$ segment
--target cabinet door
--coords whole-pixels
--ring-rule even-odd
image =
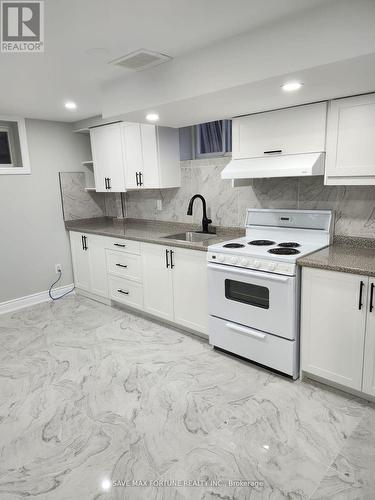
[[[280,152],[277,154],[289,154],[319,152],[325,151],[326,113],[326,102],[273,111],[244,116],[233,120],[233,158],[237,159],[266,156]]]
[[[106,262],[105,238],[100,236],[91,235],[87,235],[87,243],[90,265],[90,270],[91,292],[99,296],[108,297],[107,273]]]
[[[155,125],[141,124],[141,139],[142,145],[143,165],[142,172],[143,188],[160,188],[159,175],[158,153],[157,136],[157,128]]]
[[[175,322],[192,329],[207,334],[208,330],[207,277],[207,266],[206,253],[200,251],[175,248],[172,249],[173,271],[174,315]]]
[[[124,163],[122,141],[121,126],[120,122],[108,125],[102,126],[90,129],[90,133],[94,170],[96,191],[105,192],[111,191],[114,192],[121,192],[125,191],[124,173]],[[106,184],[105,179],[110,179]]]
[[[76,287],[83,290],[90,291],[91,289],[91,277],[90,262],[89,251],[84,249],[84,245],[82,239],[84,236],[88,236],[81,233],[75,232],[70,232],[70,237],[72,258],[74,277],[74,282]]]
[[[363,383],[362,391],[370,395],[375,396],[375,279],[370,277],[369,284],[369,303],[368,308],[366,330],[365,347],[364,360]]]
[[[141,137],[141,131],[140,124],[134,123],[122,123],[122,133],[124,153],[125,163],[125,183],[127,189],[139,189],[139,172],[142,172],[143,168],[142,146]]]
[[[326,184],[375,184],[375,94],[335,100],[330,103],[328,116],[327,139],[326,178]]]
[[[173,295],[172,276],[170,264],[170,249],[161,245],[149,244],[142,244],[142,267],[144,294],[144,310],[150,313],[168,320],[173,320]]]
[[[368,278],[363,276],[316,269],[303,268],[302,275],[302,303],[301,336],[302,370],[316,375],[350,388],[361,390],[362,382],[363,355],[366,317],[366,310]]]

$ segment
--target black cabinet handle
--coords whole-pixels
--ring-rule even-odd
[[[273,150],[265,151],[262,153],[267,154],[281,154],[282,152],[281,148],[280,150]]]
[[[363,303],[362,302],[363,290],[364,286],[364,282],[362,280],[360,283],[359,301],[358,305],[358,309],[361,310],[362,308]]]
[[[117,263],[116,266],[118,267],[125,268],[129,267],[126,265],[122,265],[124,264]]]
[[[143,185],[143,181],[142,179],[143,175],[142,172],[139,172],[139,180],[140,184],[138,185],[142,186]]]
[[[139,175],[137,171],[136,174],[136,185],[139,186],[139,180],[138,175]]]
[[[125,291],[121,289],[116,290],[120,293],[127,295],[129,295],[129,292]]]
[[[109,178],[105,178],[105,189],[109,189]]]
[[[124,244],[115,243],[114,246],[125,248],[127,246]]]
[[[111,184],[111,178],[107,178],[108,180],[108,189],[112,189]]]
[[[171,249],[170,254],[170,261],[171,269],[173,269],[175,267],[173,261],[174,250],[173,252]]]
[[[82,244],[82,248],[83,250],[87,250],[88,249],[87,244],[87,237],[83,235],[81,237]]]
[[[166,268],[169,268],[169,257],[168,259],[169,255],[169,250],[166,249]]]
[[[372,312],[374,308],[373,304],[373,300],[375,284],[373,283],[371,283],[370,295],[370,299],[369,312]]]

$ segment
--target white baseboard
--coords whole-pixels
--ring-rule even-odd
[[[20,309],[51,300],[49,296],[48,290],[23,297],[0,303],[0,315],[14,311]],[[53,295],[58,296],[71,290],[74,285],[70,284],[65,286],[53,288]]]

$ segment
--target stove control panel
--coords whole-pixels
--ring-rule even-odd
[[[271,273],[293,276],[296,274],[296,264],[292,263],[271,261],[270,260],[251,257],[244,257],[212,252],[207,252],[207,261],[214,263],[221,264],[260,271],[273,272]]]

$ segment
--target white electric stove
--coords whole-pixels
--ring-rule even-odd
[[[299,355],[299,304],[300,300],[299,273],[296,262],[298,258],[325,247],[330,244],[332,236],[333,218],[331,211],[309,210],[277,210],[247,209],[246,237],[208,246],[209,311],[210,315],[209,330],[210,344],[287,374],[298,379]]]

